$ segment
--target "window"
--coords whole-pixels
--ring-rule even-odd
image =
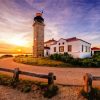
[[[54,47],[54,52],[56,52],[56,47]]]
[[[72,50],[72,45],[68,45],[68,52],[71,52]]]
[[[84,46],[82,44],[82,51],[83,53]]]
[[[47,57],[48,55],[48,50],[46,53]]]
[[[90,47],[87,47],[87,52],[90,52]]]
[[[64,52],[64,46],[60,46],[59,48],[59,52]]]
[[[87,45],[85,48],[85,52],[87,52]]]

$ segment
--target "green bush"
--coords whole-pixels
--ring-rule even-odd
[[[82,59],[82,66],[86,66],[87,67],[92,66],[92,63],[93,59],[85,58],[86,59]]]
[[[73,58],[73,57],[67,53],[63,53],[65,54],[54,54],[50,56],[50,59],[61,61],[65,62],[69,62],[71,58],[72,60]]]
[[[54,60],[61,60],[61,54],[53,54],[55,55],[51,55],[50,58]]]
[[[31,91],[31,86],[29,85],[25,85],[23,86],[21,91],[26,93]]]
[[[12,78],[8,76],[4,75],[1,75],[0,73],[0,85],[10,86],[14,88],[17,86],[17,82],[14,82],[16,81]]]
[[[86,93],[82,88],[81,93],[81,95],[88,99],[89,100],[100,100],[100,90],[97,88],[92,88],[92,91],[90,93]]]
[[[51,89],[48,88],[48,89],[44,91],[43,95],[45,96],[43,97],[51,98],[56,95],[57,95],[58,91],[58,87],[57,86],[53,86],[53,88]]]
[[[50,56],[50,59],[62,61],[62,62],[71,64],[71,65],[83,67],[100,67],[100,55],[98,54],[95,55],[91,58],[82,58],[84,59],[78,58],[74,58],[70,55],[67,53],[63,53],[65,54],[54,54]]]
[[[70,59],[70,63],[77,66],[82,66],[82,59],[76,58],[72,58],[74,59]]]

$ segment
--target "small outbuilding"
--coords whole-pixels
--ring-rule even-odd
[[[91,53],[92,55],[96,54],[100,54],[100,48],[94,47],[91,48]]]

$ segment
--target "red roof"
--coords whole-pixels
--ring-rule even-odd
[[[66,39],[67,43],[68,42],[79,40],[78,38],[74,37]]]
[[[53,40],[49,40],[43,43],[45,43],[56,42],[56,40],[52,39]]]
[[[73,37],[71,38],[66,39],[67,42],[75,41],[79,40],[85,42],[89,44],[92,44],[81,39],[75,38],[77,37]]]
[[[92,44],[81,39],[75,38],[77,37],[71,37],[73,38],[64,39],[65,40],[68,42],[77,41],[79,40],[89,44]],[[54,42],[55,43],[51,45],[57,44],[57,42],[61,39],[62,39],[64,38],[60,38],[58,41],[54,40],[54,39],[46,41],[45,43],[46,43]]]
[[[92,50],[100,50],[100,48],[94,47],[92,48],[90,49]]]

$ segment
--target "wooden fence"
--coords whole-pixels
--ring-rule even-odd
[[[56,80],[56,76],[53,76],[55,75],[51,72],[47,74],[49,75],[41,74],[33,73],[19,70],[19,68],[15,68],[14,70],[10,69],[6,69],[8,68],[4,69],[6,68],[0,68],[0,71],[8,72],[13,73],[13,77],[15,81],[18,81],[19,79],[19,74],[30,76],[35,77],[41,78],[48,79],[48,84],[50,87],[54,85],[54,80]],[[90,93],[92,89],[92,82],[93,80],[97,81],[100,80],[100,77],[94,76],[88,73],[86,73],[83,78],[84,78],[84,90],[86,93]]]
[[[5,68],[0,68],[0,71],[8,72],[13,73],[13,77],[16,82],[19,81],[19,74],[30,76],[35,77],[41,78],[48,79],[48,84],[49,86],[53,86],[54,84],[54,80],[56,80],[56,76],[53,76],[55,75],[51,72],[47,74],[49,75],[40,74],[28,72],[19,70],[19,68],[15,68],[14,70]]]
[[[98,81],[100,81],[100,76],[96,77],[98,76],[94,76],[88,73],[86,73],[83,78],[84,78],[84,91],[87,93],[91,93],[92,89],[92,82],[93,80]]]

